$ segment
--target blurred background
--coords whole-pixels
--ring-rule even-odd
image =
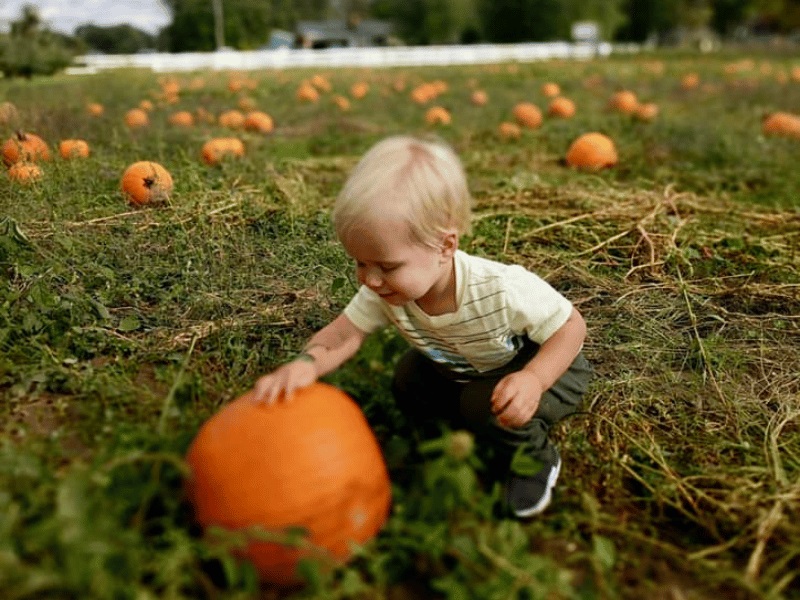
[[[321,48],[363,46],[403,46],[564,41],[601,41],[638,44],[645,48],[679,48],[710,52],[728,46],[797,49],[800,45],[800,1],[796,0],[129,0],[122,2],[111,0],[6,0],[0,7],[0,68],[6,76],[29,76],[54,72],[70,63],[76,55],[168,52],[172,53],[223,50],[250,50],[289,47]]]

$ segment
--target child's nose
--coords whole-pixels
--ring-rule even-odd
[[[378,288],[382,283],[382,279],[379,273],[374,269],[367,269],[364,273],[364,283],[369,287]]]

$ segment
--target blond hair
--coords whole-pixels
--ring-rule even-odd
[[[375,144],[362,158],[351,173],[337,198],[332,215],[335,230],[340,240],[344,240],[353,226],[387,215],[398,217],[407,224],[414,241],[427,245],[437,245],[442,233],[454,229],[461,235],[470,231],[471,199],[461,161],[448,145],[437,139],[424,139],[406,135],[390,136]]]

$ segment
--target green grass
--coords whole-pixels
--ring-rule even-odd
[[[337,93],[361,78],[372,85],[369,95],[342,114],[325,94],[318,105],[297,104],[293,90],[311,71],[253,72],[259,85],[247,94],[276,120],[276,131],[267,137],[243,132],[247,157],[211,168],[198,161],[203,140],[231,133],[211,124],[180,130],[166,123],[170,111],[203,106],[215,114],[237,105],[224,73],[206,74],[206,87],[182,94],[178,105],[156,105],[148,129],[130,132],[122,124],[123,113],[158,91],[157,74],[128,70],[83,77],[0,82],[0,97],[17,105],[20,122],[4,124],[4,138],[19,126],[50,141],[80,136],[90,142],[93,154],[85,161],[52,160],[39,183],[24,187],[0,177],[0,415],[0,587],[7,598],[632,598],[791,598],[800,580],[799,328],[800,300],[797,140],[761,136],[759,119],[770,110],[798,111],[800,82],[777,80],[799,61],[780,55],[755,55],[752,69],[728,76],[723,67],[743,56],[657,56],[435,69],[344,70],[327,73]],[[372,143],[394,132],[426,132],[424,110],[408,99],[411,86],[442,78],[450,88],[436,101],[453,113],[453,125],[434,130],[462,155],[476,201],[474,230],[461,244],[469,252],[531,267],[574,301],[590,325],[585,351],[598,373],[583,411],[553,431],[566,461],[554,504],[544,516],[528,524],[500,517],[498,492],[482,452],[460,461],[439,447],[417,447],[389,394],[392,365],[404,347],[391,331],[374,336],[351,362],[328,378],[358,399],[384,450],[394,485],[394,511],[382,533],[335,573],[310,572],[305,591],[259,589],[253,571],[201,536],[182,493],[183,455],[201,422],[299,349],[310,335],[340,312],[355,288],[350,263],[333,236],[327,213],[350,168]],[[555,80],[579,108],[570,121],[548,120],[516,142],[500,142],[495,129],[521,99],[547,106],[539,88]],[[157,160],[172,172],[176,188],[167,206],[133,209],[117,189],[123,168],[135,160]],[[593,174],[567,169],[561,161],[572,138],[593,129],[612,136],[621,155],[618,167]],[[604,109],[610,94],[624,87],[661,106],[657,121],[642,124]],[[471,106],[468,92],[477,85],[489,92],[488,106]],[[680,75],[699,72],[701,89],[681,91]],[[107,109],[100,119],[84,114],[87,101],[100,101]],[[399,76],[408,84],[401,94],[390,88]]]

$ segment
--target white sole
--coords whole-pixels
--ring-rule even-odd
[[[561,461],[559,457],[558,462],[548,477],[545,493],[539,502],[531,508],[523,510],[514,510],[514,513],[517,517],[524,518],[537,515],[544,511],[550,504],[552,497],[552,491],[559,476],[561,467]]]

